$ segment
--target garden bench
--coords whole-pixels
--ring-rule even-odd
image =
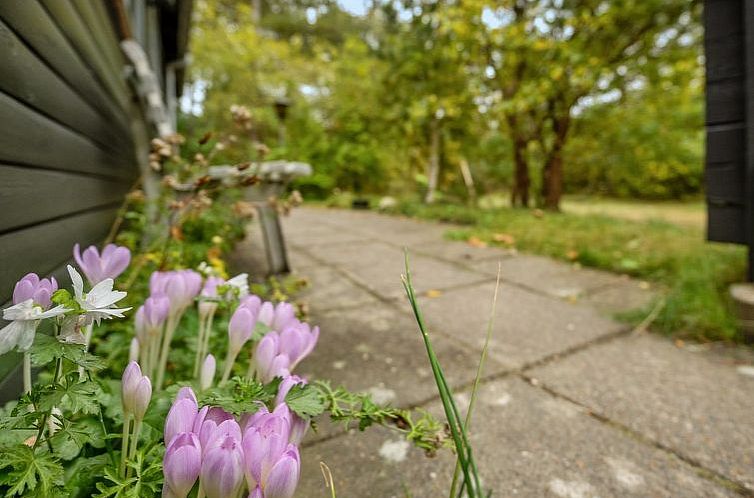
[[[282,274],[290,271],[284,237],[280,222],[278,209],[274,201],[285,189],[289,182],[296,178],[311,175],[312,169],[308,163],[278,160],[255,163],[245,170],[240,170],[234,166],[211,166],[208,173],[211,178],[229,185],[235,185],[243,183],[245,179],[256,177],[259,181],[245,188],[245,198],[255,206],[262,231],[269,274]]]

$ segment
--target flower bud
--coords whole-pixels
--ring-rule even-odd
[[[224,498],[236,496],[239,492],[243,484],[243,466],[244,456],[239,441],[229,436],[220,443],[207,451],[204,456],[200,473],[201,479],[201,486],[207,498]]]
[[[229,350],[237,354],[242,348],[245,343],[251,338],[256,321],[254,316],[250,310],[244,307],[238,307],[231,317],[228,328],[229,340]]]
[[[188,432],[184,432],[176,435],[166,450],[163,461],[163,471],[165,479],[165,485],[170,488],[170,496],[178,498],[186,498],[189,494],[200,473],[202,452],[199,440],[195,434]]]
[[[131,361],[124,371],[122,378],[122,386],[121,395],[124,414],[129,414],[133,413],[133,395],[142,377],[140,366],[136,361]]]
[[[211,387],[214,379],[216,368],[216,362],[215,358],[212,354],[208,354],[205,359],[202,365],[200,373],[200,389],[205,390]]]
[[[271,327],[274,319],[274,307],[271,302],[264,302],[261,306],[259,310],[257,318],[262,323],[263,323],[269,327]]]
[[[175,435],[184,432],[192,432],[196,415],[197,417],[198,410],[196,402],[191,399],[184,398],[175,400],[165,420],[164,435],[164,441],[167,446],[170,443]]]
[[[272,329],[280,332],[297,321],[295,315],[295,309],[292,304],[285,302],[280,302],[275,306],[274,317],[271,325]]]
[[[265,498],[292,498],[294,493],[299,479],[300,469],[300,459],[298,450],[296,446],[289,444],[285,452],[282,456],[274,465],[270,471],[264,486],[264,494]]]
[[[133,404],[132,406],[134,418],[138,421],[143,420],[145,414],[151,399],[152,391],[151,380],[144,375],[139,381],[133,394]]]
[[[129,362],[134,362],[138,361],[140,350],[140,344],[138,338],[134,337],[131,342],[129,350]]]
[[[57,282],[53,276],[48,279],[40,279],[36,273],[29,273],[17,282],[14,288],[12,299],[13,305],[32,299],[33,303],[40,306],[44,309],[48,309],[51,305],[51,296],[58,288]]]

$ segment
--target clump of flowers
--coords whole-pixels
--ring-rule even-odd
[[[198,481],[199,496],[210,498],[221,498],[238,495],[245,487],[250,496],[262,498],[289,498],[293,496],[300,475],[300,461],[297,443],[292,440],[290,411],[284,402],[271,413],[263,406],[255,413],[242,415],[239,422],[235,417],[221,408],[204,406],[200,408],[191,388],[183,388],[177,395],[166,420],[164,437],[166,448],[163,463],[164,481],[163,496],[186,498]]]

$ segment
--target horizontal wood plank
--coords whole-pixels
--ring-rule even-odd
[[[89,139],[59,124],[47,117],[25,106],[6,94],[0,92],[0,162],[38,166],[127,179],[137,176],[137,166],[135,162],[118,154],[105,151]]]
[[[103,53],[103,48],[99,47],[90,30],[69,0],[42,0],[42,4],[46,7],[54,21],[87,63],[94,71],[98,78],[107,89],[112,98],[116,101],[123,112],[128,113],[130,106],[130,98],[125,79],[125,71],[114,72]]]
[[[0,16],[37,55],[65,81],[96,108],[128,140],[123,140],[124,144],[130,144],[130,128],[126,117],[98,80],[92,68],[88,66],[56,25],[46,10],[35,0],[29,0],[20,2],[0,2]]]
[[[62,172],[6,165],[0,164],[0,178],[2,178],[2,195],[0,195],[0,233],[90,209],[120,204],[131,185],[129,181],[123,180],[119,181]]]
[[[59,122],[89,137],[105,149],[118,153],[129,153],[125,141],[120,140],[121,135],[108,119],[101,115],[87,102],[33,53],[12,31],[4,22],[0,20],[0,39],[5,40],[0,45],[0,58],[3,62],[3,69],[0,73],[0,89]]]
[[[14,283],[28,272],[35,272],[41,275],[49,273],[71,258],[73,246],[77,243],[84,245],[100,242],[106,236],[117,213],[117,208],[108,208],[101,210],[88,212],[42,224],[29,228],[0,235],[0,285],[0,303],[10,299]]]

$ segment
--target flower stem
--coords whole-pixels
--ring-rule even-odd
[[[125,419],[123,424],[122,443],[120,473],[122,477],[126,477],[126,462],[128,450],[129,442],[130,414],[125,414]]]
[[[157,368],[157,378],[156,389],[160,390],[162,389],[167,361],[173,334],[180,317],[180,313],[171,313],[168,317],[165,330]]]
[[[31,363],[30,354],[28,351],[23,353],[23,372],[24,392],[28,394],[31,392]]]
[[[93,323],[85,326],[85,351],[88,352],[92,336],[93,328]],[[84,368],[83,366],[79,366],[78,370],[80,378],[83,380],[85,376]]]
[[[193,374],[194,378],[198,378],[200,366],[202,349],[206,327],[206,319],[207,317],[200,314],[199,319],[199,328],[197,340],[195,359],[194,366]]]
[[[137,446],[138,448],[138,442],[142,426],[142,420],[136,419],[131,441],[129,448],[129,460],[134,460],[136,456]],[[127,478],[130,471],[130,469],[127,469],[126,474]]]
[[[213,321],[216,310],[217,309],[213,309],[210,313],[208,317],[207,322],[205,329],[204,340],[202,347],[201,359],[205,358],[208,353],[209,342],[212,332]]]
[[[222,385],[229,379],[232,368],[238,353],[235,353],[229,350],[227,356],[226,356],[224,372],[219,385]]]

